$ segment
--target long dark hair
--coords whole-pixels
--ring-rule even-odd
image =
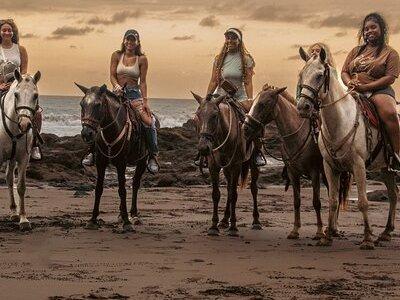
[[[376,52],[376,56],[380,56],[379,55],[386,44],[388,44],[389,39],[388,30],[388,26],[384,18],[379,13],[375,12],[367,15],[364,19],[362,23],[362,25],[358,33],[358,42],[360,46],[360,48],[357,54],[357,56],[361,54],[364,50],[367,44],[366,38],[364,33],[364,29],[365,25],[368,21],[372,21],[376,23],[377,23],[380,28],[381,32],[381,34],[378,41],[378,47]]]
[[[6,19],[4,20],[0,20],[0,30],[3,25],[7,24],[11,26],[13,32],[12,41],[13,43],[18,44],[19,44],[19,36],[18,29],[15,23],[12,19]],[[0,44],[2,43],[2,39],[0,35]]]
[[[144,55],[144,52],[142,52],[141,44],[140,40],[137,40],[137,45],[134,52],[135,55],[140,56]],[[119,51],[117,52],[120,54],[126,53],[125,52],[126,48],[124,44],[124,42],[125,38],[124,38],[121,44],[121,47]]]
[[[247,54],[251,59],[254,63],[254,60],[246,48],[244,44],[242,39],[240,37],[239,42],[239,52],[241,56],[242,66],[242,79],[246,84],[248,79],[247,77],[246,70],[245,58]],[[228,49],[227,44],[225,41],[223,48],[222,48],[220,53],[217,55],[216,60],[216,76],[218,84],[220,83],[221,77],[221,72],[224,60],[228,52]],[[238,29],[236,28],[232,28],[236,30],[240,33],[241,37],[242,36],[242,32]]]

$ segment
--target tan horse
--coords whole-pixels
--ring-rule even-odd
[[[241,186],[245,184],[247,175],[250,167],[251,173],[251,191],[253,198],[253,229],[261,229],[257,204],[257,196],[258,192],[257,181],[259,174],[258,168],[251,158],[253,153],[253,145],[245,140],[238,117],[233,108],[224,101],[226,97],[220,97],[216,99],[204,99],[196,94],[192,94],[199,104],[199,107],[196,113],[198,130],[200,137],[198,147],[199,152],[203,157],[207,157],[212,184],[213,211],[212,224],[208,231],[208,235],[218,235],[219,231],[218,227],[227,227],[229,224],[228,235],[234,236],[238,236],[238,230],[236,224],[236,204],[238,196],[237,188],[241,176]],[[224,217],[218,226],[218,206],[220,198],[219,183],[219,175],[222,168],[227,182],[228,197]]]
[[[336,230],[336,216],[338,204],[339,182],[340,171],[348,171],[353,174],[357,185],[358,195],[358,206],[363,215],[364,225],[364,239],[361,245],[361,249],[373,249],[372,232],[368,216],[368,202],[366,192],[366,162],[372,161],[367,169],[374,170],[381,170],[384,182],[387,188],[390,201],[390,208],[387,223],[385,229],[377,240],[390,240],[394,225],[396,206],[398,195],[398,191],[395,180],[395,174],[388,171],[383,149],[378,152],[371,150],[379,148],[378,130],[367,125],[363,118],[361,110],[358,104],[349,92],[346,93],[336,77],[331,75],[331,68],[326,62],[326,52],[322,49],[319,57],[309,58],[301,47],[300,55],[307,62],[300,75],[301,91],[297,107],[302,117],[310,118],[319,111],[322,124],[318,142],[324,161],[324,167],[329,187],[329,220],[328,229],[325,237],[321,239],[319,244],[324,246],[332,244],[331,230]]]

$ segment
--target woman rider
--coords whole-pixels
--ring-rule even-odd
[[[348,55],[342,70],[342,79],[345,85],[349,88],[353,88],[358,92],[363,94],[373,102],[376,108],[380,118],[383,122],[392,146],[393,154],[393,158],[389,168],[392,170],[400,170],[400,162],[399,158],[400,144],[400,131],[399,120],[396,109],[395,93],[391,86],[399,76],[400,68],[399,56],[396,50],[395,50],[388,45],[388,30],[386,22],[380,14],[376,13],[371,13],[365,17],[358,35],[359,42],[364,42],[359,46],[355,47]]]
[[[252,57],[247,50],[244,45],[242,37],[242,32],[236,28],[229,28],[225,33],[225,43],[220,53],[216,57],[213,65],[212,76],[207,91],[208,98],[215,92],[220,95],[226,95],[225,90],[221,88],[221,84],[224,80],[228,80],[230,82],[237,88],[237,92],[233,96],[234,99],[241,102],[249,109],[252,103],[244,103],[249,99],[253,99],[253,84],[252,80],[254,73],[254,69],[255,63]],[[260,151],[257,151],[256,159],[256,163],[259,167],[265,165],[265,160]]]
[[[19,44],[19,38],[18,29],[15,23],[12,19],[0,20],[0,60],[2,63],[7,62],[11,62],[14,68],[18,68],[21,74],[26,74],[28,65],[28,56],[25,47]],[[7,93],[14,79],[13,70],[11,73],[0,76],[0,93],[2,94]],[[31,158],[34,160],[41,160],[41,152],[35,137],[31,154]],[[42,115],[40,111],[37,111],[34,117],[34,123],[37,131],[33,134],[35,135],[40,133],[42,121]]]
[[[132,108],[139,111],[144,125],[147,146],[149,151],[149,156],[147,168],[153,174],[158,172],[159,168],[157,160],[158,149],[157,142],[157,135],[155,123],[155,119],[150,110],[147,95],[147,85],[146,78],[148,67],[148,61],[146,56],[142,53],[140,40],[138,32],[134,29],[130,29],[125,33],[120,50],[114,52],[111,57],[110,70],[110,80],[115,94],[124,96],[129,101]],[[91,153],[81,162],[86,165],[93,165],[93,154]]]

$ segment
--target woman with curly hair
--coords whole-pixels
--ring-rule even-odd
[[[400,72],[400,65],[398,52],[388,45],[388,27],[386,22],[380,14],[376,13],[371,13],[366,16],[363,21],[358,36],[359,45],[351,50],[343,66],[341,76],[345,85],[364,95],[373,102],[378,112],[380,118],[383,122],[392,146],[394,159],[389,167],[400,171],[400,131],[399,120],[396,109],[395,92],[391,86],[399,76]]]
[[[28,55],[25,47],[19,44],[19,38],[18,29],[15,23],[12,19],[0,20],[0,60],[3,67],[1,71],[2,73],[0,77],[0,94],[7,93],[14,79],[13,71],[8,73],[7,70],[11,64],[13,69],[18,69],[21,74],[26,74],[28,65]],[[31,158],[34,160],[41,160],[41,153],[36,137],[34,140],[34,145],[31,152]],[[38,110],[34,117],[34,122],[37,132],[33,134],[36,136],[41,131],[42,115]]]

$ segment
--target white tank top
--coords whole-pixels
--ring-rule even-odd
[[[9,61],[16,65],[19,69],[21,64],[21,59],[20,55],[19,46],[18,44],[13,43],[12,47],[8,49],[7,48],[3,48],[0,44],[0,60],[5,61]]]
[[[119,62],[117,66],[117,75],[123,75],[135,78],[136,80],[138,79],[140,75],[139,62],[139,56],[136,56],[136,60],[134,65],[132,66],[127,66],[123,64],[123,62],[124,54],[122,54],[120,58]]]

